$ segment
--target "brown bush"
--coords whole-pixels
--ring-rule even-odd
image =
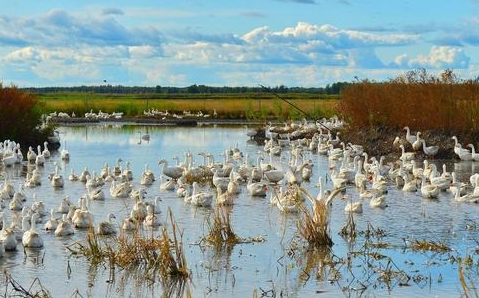
[[[469,132],[479,132],[479,82],[471,80],[461,80],[450,70],[446,70],[439,76],[430,75],[424,70],[415,70],[385,82],[376,82],[365,80],[352,84],[342,92],[339,108],[343,115],[354,127],[359,128],[377,126],[385,126],[395,128],[401,128],[408,125],[415,130],[449,130]]]
[[[0,82],[0,140],[8,139],[27,144],[35,144],[39,142],[43,142],[46,139],[43,133],[40,133],[39,128],[41,123],[42,107],[40,103],[34,95],[20,90],[15,86],[9,87],[4,87]]]

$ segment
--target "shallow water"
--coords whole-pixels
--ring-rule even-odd
[[[344,259],[352,252],[360,250],[364,242],[360,236],[355,244],[350,244],[338,234],[348,216],[342,211],[347,202],[338,199],[334,202],[331,226],[334,256],[308,253],[293,241],[298,215],[293,214],[285,215],[269,204],[269,195],[265,198],[250,198],[244,185],[232,209],[232,226],[240,237],[264,237],[265,243],[241,244],[219,253],[212,248],[195,245],[206,232],[205,221],[213,209],[197,208],[187,205],[172,192],[160,190],[158,181],[148,188],[147,200],[151,200],[158,195],[162,198],[162,220],[165,220],[167,207],[171,208],[179,226],[183,229],[187,263],[192,272],[192,283],[189,287],[194,297],[245,297],[262,296],[309,297],[316,294],[325,297],[349,296],[440,297],[459,296],[461,292],[457,264],[449,262],[449,256],[463,256],[474,253],[478,231],[470,227],[479,222],[479,206],[454,202],[449,193],[442,193],[438,200],[422,199],[419,193],[404,193],[393,186],[389,187],[386,210],[372,209],[365,201],[363,214],[354,216],[358,230],[364,231],[369,223],[386,231],[387,235],[382,241],[398,247],[374,250],[391,258],[395,268],[416,279],[408,282],[409,286],[401,286],[394,280],[390,283],[378,282],[378,274],[366,269],[373,261],[363,256],[354,258],[349,269],[339,265],[342,279],[332,280],[332,268],[320,269],[327,259]],[[224,127],[206,126],[193,128],[117,125],[79,126],[60,127],[61,135],[72,157],[68,163],[62,162],[57,151],[42,169],[42,186],[25,190],[30,205],[35,191],[48,209],[57,207],[62,198],[68,195],[73,203],[86,192],[84,183],[65,180],[65,189],[53,190],[47,177],[54,169],[54,163],[61,165],[61,171],[66,179],[72,168],[78,175],[85,166],[99,173],[104,163],[114,166],[118,157],[130,162],[135,180],[135,188],[139,187],[139,177],[147,162],[158,180],[160,169],[156,163],[163,158],[171,162],[174,155],[182,159],[182,152],[212,152],[217,160],[221,159],[219,153],[237,143],[242,151],[250,154],[252,163],[260,147],[246,142],[246,127]],[[112,280],[108,268],[90,266],[87,260],[70,256],[67,246],[85,238],[86,232],[76,230],[72,237],[60,238],[42,231],[45,247],[39,251],[27,251],[26,257],[20,245],[17,253],[8,253],[0,262],[0,271],[6,269],[20,284],[27,286],[38,276],[43,284],[55,297],[67,297],[77,289],[85,297],[156,297],[164,292],[159,282],[150,287],[133,273],[117,272]],[[109,212],[115,213],[119,223],[128,213],[133,203],[131,199],[110,199],[107,183],[103,188],[108,198],[104,201],[92,201],[91,208],[97,222],[105,219]],[[448,244],[454,251],[447,254],[420,253],[404,249],[404,239],[425,239]],[[315,164],[313,178],[303,186],[315,196],[317,192],[315,186],[319,175],[325,177],[328,170],[328,158],[311,156]],[[8,176],[17,188],[23,182],[28,166],[18,166],[1,170],[1,177]],[[448,171],[455,170],[464,182],[479,166],[473,163],[448,163]],[[139,136],[148,129],[151,138],[149,142],[141,141]],[[357,198],[356,191],[351,188],[346,193]],[[368,286],[364,292],[360,291],[360,284]],[[4,288],[5,279],[0,278],[0,287]],[[203,161],[196,155],[197,164]],[[11,216],[7,206],[6,215]]]

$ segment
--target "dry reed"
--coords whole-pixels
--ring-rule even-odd
[[[314,248],[318,248],[326,246],[330,247],[334,244],[329,234],[329,211],[327,207],[323,202],[315,201],[313,206],[311,210],[304,206],[300,207],[301,212],[301,216],[297,223],[297,227],[300,235],[304,240],[306,240],[310,247]]]
[[[374,126],[384,126],[398,128],[409,126],[415,130],[449,130],[469,132],[479,132],[479,82],[475,80],[460,80],[451,70],[445,70],[439,77],[429,74],[424,70],[415,70],[386,82],[376,82],[365,80],[352,84],[342,92],[339,110],[352,125],[356,129]]]
[[[208,234],[201,240],[220,248],[223,245],[234,245],[244,241],[234,232],[231,225],[230,214],[231,210],[226,207],[218,206],[215,211],[211,220],[207,218]]]
[[[162,282],[168,283],[172,277],[176,278],[178,277],[187,280],[190,278],[190,274],[183,249],[182,232],[178,230],[178,226],[170,209],[168,211],[171,227],[171,236],[166,227],[162,227],[161,233],[161,237],[143,237],[139,232],[135,232],[132,236],[122,235],[118,237],[106,238],[99,236],[90,228],[87,236],[86,243],[76,243],[68,248],[74,255],[83,255],[94,264],[98,264],[108,262],[110,268],[118,267],[131,270],[144,269],[146,276],[154,277],[158,272]]]

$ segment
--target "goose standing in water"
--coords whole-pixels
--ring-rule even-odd
[[[79,177],[74,173],[74,169],[71,169],[71,171],[68,179],[70,180],[68,181],[78,181],[79,179]]]
[[[193,182],[193,187],[192,185],[193,190],[190,201],[191,204],[195,206],[202,207],[210,207],[212,204],[213,195],[211,193],[201,192],[198,189],[198,184],[197,182]]]
[[[45,163],[45,158],[42,153],[41,151],[41,147],[39,144],[37,148],[38,153],[36,158],[35,160],[35,164],[38,166],[43,166]]]
[[[479,161],[479,153],[476,153],[475,148],[473,144],[468,144],[468,147],[472,148],[471,149],[471,159],[475,161]]]
[[[174,190],[176,185],[176,181],[173,179],[168,180],[167,178],[165,182],[163,176],[164,175],[160,175],[160,189],[163,190],[173,191]]]
[[[37,214],[33,214],[31,218],[31,225],[29,230],[24,232],[22,239],[22,243],[24,247],[29,248],[43,248],[43,240],[36,230],[36,224],[38,215]]]
[[[148,168],[148,164],[145,164],[145,168],[144,171],[141,176],[140,184],[143,185],[152,185],[155,180],[154,173]]]
[[[60,174],[59,173],[59,168],[57,164],[55,167],[55,174],[52,176],[51,183],[54,188],[63,188],[64,184],[64,180],[62,175]]]
[[[125,218],[122,222],[121,229],[125,231],[131,231],[136,230],[138,226],[137,221],[136,219],[130,216],[130,217]]]
[[[70,153],[69,152],[66,148],[66,141],[65,139],[65,143],[64,147],[61,152],[61,159],[65,161],[69,161],[70,157]]]
[[[422,144],[423,152],[428,156],[434,156],[438,153],[439,147],[440,146],[429,146],[427,147],[424,139],[421,140]]]
[[[233,195],[228,192],[229,191],[223,192],[220,186],[215,189],[217,189],[216,204],[222,206],[228,206],[233,205]]]
[[[55,230],[55,235],[60,237],[72,235],[74,234],[74,231],[72,225],[68,219],[67,216],[67,214],[63,214],[61,219],[56,229]]]
[[[89,173],[88,167],[85,167],[81,173],[79,177],[79,181],[82,181],[80,182],[86,183],[88,179],[89,175],[90,177],[90,171]]]
[[[147,208],[147,213],[148,213],[143,222],[144,226],[149,227],[157,227],[161,225],[160,219],[158,215],[154,213],[154,209],[152,205],[148,205]]]
[[[28,151],[27,154],[27,161],[30,163],[35,163],[37,156],[37,155],[34,151],[32,147],[30,146]]]
[[[6,219],[3,212],[0,213],[2,220],[2,228],[0,231],[0,241],[2,242],[4,246],[4,250],[8,251],[12,251],[16,250],[17,244],[17,240],[14,231],[10,228],[8,228],[6,223]]]
[[[163,165],[162,168],[162,174],[171,178],[175,180],[179,179],[183,174],[184,170],[183,168],[176,166],[168,166],[168,162],[165,160],[163,159],[158,162],[158,165]]]
[[[48,158],[47,159],[51,157],[51,154],[48,148],[48,142],[44,142],[44,149],[42,153],[42,156],[43,154],[44,158]]]
[[[344,209],[345,212],[356,213],[363,213],[363,209],[362,204],[363,199],[361,197],[359,201],[355,202],[352,201],[352,199],[346,196],[345,196],[341,199],[345,200],[349,200]]]
[[[83,197],[79,200],[81,200],[81,206],[79,209],[75,210],[74,214],[72,218],[72,222],[75,228],[84,229],[88,228],[93,225],[93,215],[88,209],[87,204],[87,200],[89,203],[89,200],[88,195],[87,197]]]
[[[69,208],[71,204],[68,196],[64,198],[63,198],[58,207],[57,210],[58,213],[67,214],[69,212]]]
[[[421,188],[421,193],[423,197],[432,198],[437,198],[439,194],[439,189],[437,186],[433,185],[427,185],[426,182],[426,177],[424,176],[422,177]]]
[[[116,228],[113,222],[113,219],[116,219],[115,215],[111,213],[109,214],[108,215],[108,219],[109,220],[100,222],[97,228],[97,234],[102,235],[114,235],[117,233]]]
[[[54,215],[54,209],[51,209],[50,214],[50,218],[45,224],[44,229],[48,231],[52,231],[56,230],[57,226],[58,226],[58,222]]]

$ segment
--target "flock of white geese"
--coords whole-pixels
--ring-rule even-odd
[[[0,256],[4,256],[5,252],[17,250],[19,241],[25,247],[43,249],[42,233],[50,232],[59,237],[71,235],[78,229],[95,228],[96,233],[103,235],[115,235],[118,229],[129,231],[141,228],[152,228],[160,226],[161,200],[157,195],[151,203],[146,200],[146,188],[159,180],[161,190],[174,192],[187,204],[207,208],[213,205],[233,205],[239,192],[246,191],[252,196],[265,197],[269,194],[269,202],[283,212],[296,212],[305,199],[323,201],[330,208],[334,196],[343,191],[342,198],[349,200],[344,212],[362,213],[363,200],[368,200],[371,208],[387,208],[386,196],[388,188],[394,183],[406,192],[419,191],[423,197],[437,198],[442,191],[451,191],[456,201],[474,203],[479,202],[479,174],[471,175],[469,183],[457,181],[455,173],[447,172],[446,165],[440,173],[435,164],[423,161],[423,167],[418,166],[414,151],[406,152],[405,145],[407,141],[413,150],[421,150],[428,156],[436,155],[439,147],[426,145],[419,132],[415,135],[411,135],[409,128],[405,126],[405,138],[397,138],[392,145],[402,152],[399,159],[386,164],[384,158],[369,157],[361,145],[341,142],[339,131],[333,136],[331,130],[337,131],[343,129],[344,123],[336,117],[315,122],[291,122],[275,127],[271,123],[266,127],[264,147],[258,152],[254,166],[250,162],[250,157],[235,146],[223,151],[220,162],[210,153],[202,152],[196,153],[184,152],[184,160],[174,157],[175,164],[171,164],[164,158],[157,163],[162,168],[159,177],[146,165],[138,180],[141,187],[134,188],[134,176],[129,163],[119,158],[113,168],[106,164],[98,173],[85,168],[77,175],[73,170],[66,179],[61,174],[58,165],[48,177],[52,188],[64,188],[64,179],[77,183],[84,183],[86,193],[74,204],[67,195],[48,211],[47,206],[34,195],[30,200],[25,194],[24,188],[37,188],[43,183],[39,169],[51,155],[45,142],[43,150],[39,145],[36,151],[30,147],[25,158],[22,154],[19,144],[8,140],[0,143],[0,156],[4,167],[27,163],[36,167],[26,177],[23,185],[16,188],[6,177],[0,189],[0,224]],[[107,200],[108,195],[112,198],[121,198],[135,201],[127,217],[120,218],[120,225],[116,224],[117,215],[109,213],[105,220],[96,223],[90,205],[91,200]],[[335,191],[323,190],[321,174],[318,180],[319,192],[315,198],[299,188],[303,181],[309,181],[313,175],[313,155],[326,156],[329,162],[329,176]],[[463,148],[454,136],[456,154],[462,159],[475,161],[475,153]],[[351,194],[346,194],[347,184],[356,185],[357,193]],[[63,160],[70,159],[70,153],[64,148],[60,155]],[[8,210],[12,213],[8,223],[6,214]],[[256,135],[257,131],[248,131],[250,137]],[[195,156],[201,157],[202,161],[197,163]],[[36,228],[39,224],[43,225],[42,229]]]

